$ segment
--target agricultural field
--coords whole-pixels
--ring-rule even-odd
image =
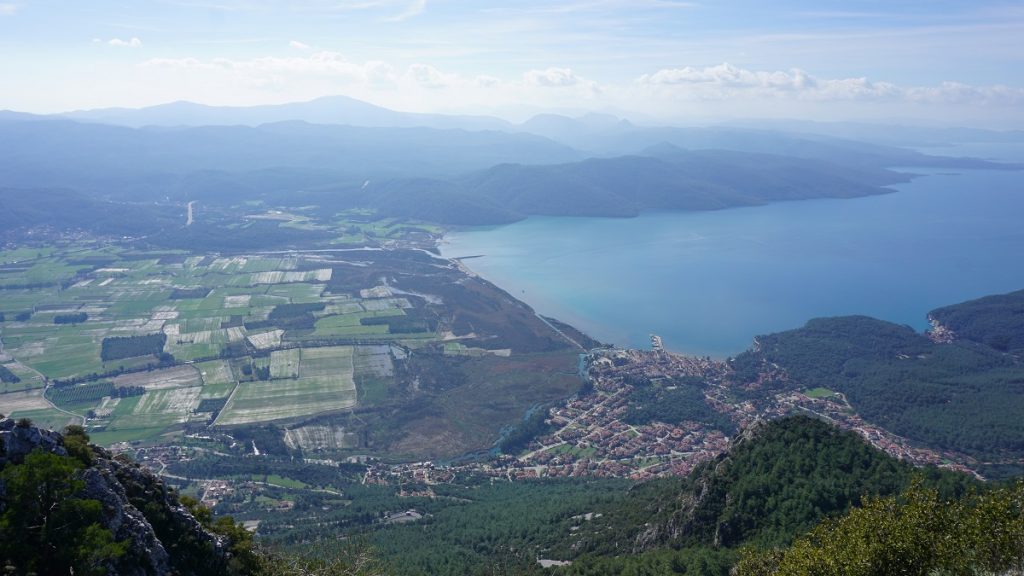
[[[226,360],[214,360],[194,365],[199,372],[204,386],[225,385],[233,385],[235,381],[230,365]]]
[[[345,249],[254,254],[194,254],[171,250],[147,250],[84,241],[56,247],[0,251],[0,413],[23,415],[55,427],[82,421],[94,440],[102,444],[167,445],[191,437],[268,425],[290,428],[287,444],[338,455],[372,446],[383,452],[441,454],[485,447],[503,426],[516,420],[535,402],[572,391],[573,379],[551,376],[573,370],[576,353],[528,309],[492,286],[423,251]],[[361,222],[348,228],[352,235],[392,242],[410,229],[408,222]],[[491,389],[497,411],[469,409],[461,399]],[[524,367],[539,366],[539,373],[504,371],[505,359]],[[498,392],[506,384],[544,392],[527,394]],[[554,354],[560,367],[530,359],[536,354]],[[496,372],[471,369],[480,362],[498,362]],[[443,427],[434,421],[447,413]]]
[[[296,419],[354,407],[356,403],[356,389],[350,374],[337,374],[329,377],[323,376],[319,377],[248,382],[239,384],[213,425],[228,426]]]
[[[293,349],[277,350],[271,352],[270,361],[270,377],[275,379],[284,378],[298,378],[300,373],[299,368],[299,364],[302,350],[298,348]]]
[[[326,347],[276,351],[271,354],[270,365],[270,380],[243,383],[238,386],[215,422],[219,427],[260,422],[295,419],[355,407],[357,394],[354,380],[353,347]]]
[[[140,386],[148,391],[155,390],[201,386],[203,381],[198,370],[193,365],[183,365],[164,369],[126,374],[113,378],[113,382],[116,387]]]
[[[352,347],[337,346],[311,351],[283,343],[291,330],[298,339],[313,335],[340,338],[370,335],[388,337],[388,324],[363,326],[361,318],[402,313],[403,302],[364,300],[350,293],[324,294],[334,270],[298,256],[189,256],[182,254],[138,254],[114,248],[76,249],[23,249],[0,252],[1,312],[5,313],[0,332],[0,408],[8,413],[32,413],[54,421],[77,418],[54,410],[42,396],[47,381],[67,381],[80,387],[106,376],[116,392],[134,388],[145,389],[141,396],[121,397],[117,394],[66,406],[79,420],[90,414],[89,427],[104,439],[130,439],[134,429],[142,439],[168,431],[210,415],[193,412],[202,400],[232,397],[220,420],[230,422],[276,420],[353,407],[356,398]],[[276,325],[270,318],[278,306],[322,303],[322,307],[309,317],[307,330],[297,324]],[[226,356],[256,366],[269,366],[269,382],[245,382],[233,396],[241,376]],[[159,355],[148,349],[141,338],[161,334],[166,338]],[[275,398],[276,410],[262,411],[253,408],[265,398]],[[73,314],[84,321],[73,324],[57,324],[55,317]],[[111,359],[104,361],[107,340],[121,346]],[[377,360],[375,365],[390,366],[389,360]],[[85,397],[68,392],[63,397]],[[133,345],[141,352],[132,357]]]

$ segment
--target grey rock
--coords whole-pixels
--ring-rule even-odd
[[[198,543],[211,553],[203,569],[226,567],[229,558],[227,538],[208,532],[177,499],[160,478],[147,469],[114,456],[106,450],[93,446],[94,462],[79,473],[84,486],[77,497],[99,501],[101,506],[103,526],[113,533],[115,540],[129,542],[128,552],[122,557],[104,568],[109,576],[154,576],[175,575],[186,576],[189,572],[176,565],[180,560],[171,555],[140,506],[150,514],[158,513],[166,531],[168,525],[175,537]],[[63,456],[67,455],[62,434],[32,426],[19,426],[9,417],[0,420],[0,468],[23,463],[26,455],[37,449]],[[5,489],[0,480],[0,514],[5,510]]]

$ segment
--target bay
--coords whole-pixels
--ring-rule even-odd
[[[648,347],[650,334],[659,334],[669,350],[724,358],[746,349],[755,335],[799,327],[812,317],[864,314],[924,330],[928,310],[972,298],[1024,288],[1024,172],[976,170],[953,172],[907,169],[925,176],[895,187],[892,194],[854,199],[801,201],[709,212],[652,213],[629,219],[534,217],[510,225],[455,231],[447,235],[441,251],[447,257],[480,256],[463,261],[469,268],[532,306],[539,313],[571,323],[601,341],[622,346]],[[1009,159],[1019,150],[989,147],[987,157]]]

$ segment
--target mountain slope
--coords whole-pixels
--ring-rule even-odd
[[[774,154],[864,168],[885,168],[903,166],[957,167],[964,168],[981,165],[977,159],[929,156],[913,150],[882,143],[867,143],[871,138],[855,138],[856,134],[843,137],[812,133],[784,123],[776,125],[775,129],[728,126],[693,127],[641,126],[623,122],[611,122],[601,117],[568,118],[563,116],[542,115],[521,125],[521,129],[596,155],[609,156],[632,154],[658,144],[665,143],[692,150],[729,150],[742,152]],[[949,133],[949,138],[961,138],[971,133]],[[1010,139],[1020,136],[1008,132],[1003,137]]]
[[[824,388],[841,392],[861,417],[892,432],[933,449],[959,451],[992,464],[987,473],[1001,475],[1020,469],[1012,466],[1000,471],[1000,463],[1012,464],[1024,457],[1024,425],[1018,416],[1024,412],[1024,365],[1019,357],[999,349],[1021,340],[1020,293],[974,301],[934,311],[932,315],[950,320],[970,337],[939,344],[909,328],[863,316],[813,319],[800,329],[757,337],[755,348],[736,357],[732,364],[739,384],[760,382],[755,393]],[[993,336],[998,336],[997,347],[991,346]]]
[[[357,182],[384,177],[458,174],[506,162],[537,163],[573,161],[581,157],[577,152],[538,136],[487,131],[441,130],[425,128],[369,128],[285,122],[256,127],[234,126],[209,126],[193,128],[152,128],[138,129],[55,120],[51,121],[0,121],[0,147],[9,152],[0,157],[0,185],[11,187],[65,187],[99,194],[143,199],[160,198],[169,193],[187,194],[191,191],[182,178],[205,172],[250,173],[268,169],[287,168],[322,174],[321,184],[350,180]]]
[[[111,108],[75,111],[58,115],[69,119],[137,128],[145,126],[225,126],[238,125],[251,126],[286,121],[301,121],[316,124],[335,124],[365,127],[419,127],[443,129],[484,130],[507,130],[511,126],[506,122],[494,117],[412,113],[395,111],[341,95],[323,97],[308,101],[271,105],[243,106],[211,106],[182,101],[135,109],[125,108]]]
[[[639,553],[656,548],[709,545],[728,548],[751,543],[762,545],[784,544],[814,526],[823,518],[841,512],[859,503],[862,495],[894,494],[907,485],[914,469],[869,446],[855,434],[841,431],[815,418],[792,417],[768,422],[760,422],[744,430],[717,459],[697,468],[688,478],[659,480],[636,487],[619,507],[606,511],[602,519],[592,522],[573,544],[575,550],[601,554]],[[969,481],[966,477],[932,471],[933,478],[948,482],[947,490],[954,493]]]
[[[1006,294],[989,296],[974,300],[933,310],[928,316],[938,322],[942,326],[953,331],[953,338],[980,343],[1002,352],[1010,352],[1018,355],[1024,351],[1024,289]]]
[[[15,574],[35,572],[43,574],[67,573],[70,567],[75,574],[210,574],[229,574],[231,540],[205,529],[158,477],[97,447],[86,445],[88,438],[79,428],[70,428],[67,436],[34,427],[29,422],[0,419],[0,561],[12,567]]]
[[[458,178],[444,179],[397,179],[368,185],[363,194],[341,191],[332,201],[367,204],[386,216],[424,218],[449,224],[488,224],[515,221],[532,215],[630,217],[645,211],[672,210],[712,210],[815,198],[850,198],[891,192],[885,185],[907,181],[910,176],[878,168],[856,168],[782,156],[716,150],[688,151],[667,144],[650,149],[646,155],[586,159],[579,162],[543,165],[502,164]]]
[[[80,192],[64,189],[28,189],[0,187],[0,237],[14,240],[23,236],[25,230],[40,226],[73,231],[83,230],[103,236],[139,235],[154,232],[165,227],[180,226],[184,221],[184,210],[179,207],[145,205],[110,202],[96,199]]]

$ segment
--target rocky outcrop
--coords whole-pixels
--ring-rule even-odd
[[[131,542],[128,556],[119,568],[119,573],[125,576],[132,576],[150,574],[168,574],[171,570],[169,555],[144,515],[130,503],[124,487],[117,478],[117,463],[107,459],[98,459],[96,465],[83,471],[82,480],[86,483],[82,496],[101,502],[104,515],[104,526],[111,530],[116,540]]]
[[[76,497],[98,501],[102,507],[103,527],[109,529],[117,541],[129,543],[127,553],[114,564],[106,567],[107,574],[117,576],[131,576],[209,574],[225,573],[228,560],[228,543],[223,537],[210,533],[196,520],[158,476],[123,457],[115,456],[103,449],[92,446],[93,463],[77,473],[84,486]],[[62,434],[7,419],[0,419],[0,468],[21,464],[30,452],[37,450],[67,456]],[[0,514],[4,509],[4,488],[0,481]]]
[[[19,464],[23,461],[25,456],[37,448],[49,452],[64,456],[68,454],[63,446],[63,438],[59,433],[18,422],[10,418],[2,418],[0,422],[0,468],[8,463]]]

